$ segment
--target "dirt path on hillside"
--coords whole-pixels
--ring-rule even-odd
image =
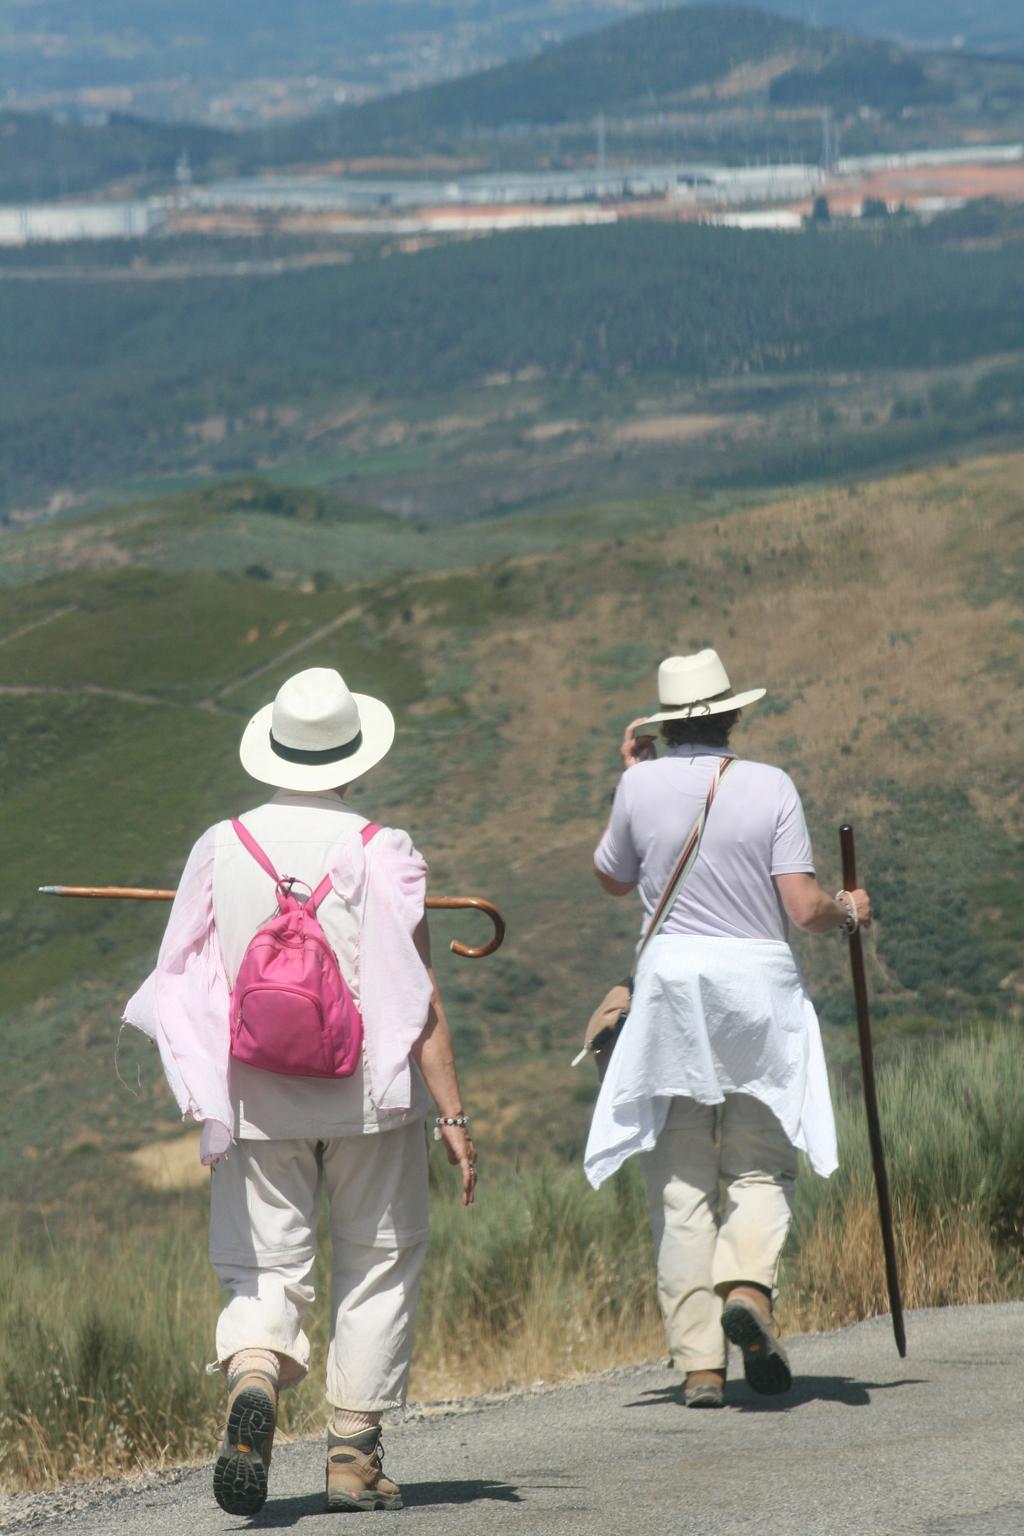
[[[50,696],[78,697],[85,695],[110,698],[118,701],[150,706],[185,708],[197,707],[193,702],[173,700],[129,690],[124,690],[92,684],[81,684],[70,686],[25,684],[21,685],[0,685],[0,696],[13,697],[25,697],[37,695]]]
[[[228,713],[222,707],[222,701],[243,686],[276,668],[333,633],[363,612],[361,605],[345,611],[278,653],[268,661],[243,673],[220,687],[210,696],[201,700],[176,700],[142,692],[88,683],[69,685],[28,684],[0,685],[0,697],[56,696],[61,697],[94,696],[151,707],[195,708],[210,713]],[[76,610],[77,605],[70,605],[24,627],[0,640],[0,646]]]
[[[28,623],[0,638],[0,646],[8,644],[38,629],[46,626],[78,610],[78,604],[73,603],[64,606],[40,618]]]
[[[363,609],[361,605],[347,610],[279,652],[270,660],[248,671],[221,687],[207,699],[201,702],[198,707],[216,712],[222,700],[240,688],[273,670],[286,661],[327,637],[352,620],[361,616]]]

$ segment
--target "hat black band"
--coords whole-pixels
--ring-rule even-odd
[[[278,742],[270,730],[269,739],[271,749],[277,757],[291,763],[311,765],[323,765],[343,761],[352,756],[360,749],[363,743],[363,737],[361,731],[349,742],[339,747],[322,750],[305,750],[288,747]]]
[[[679,704],[659,703],[659,710],[689,710],[691,715],[696,714],[703,715],[711,712],[708,707],[711,703],[719,702],[732,697],[734,692],[730,686],[718,693],[699,700]]]

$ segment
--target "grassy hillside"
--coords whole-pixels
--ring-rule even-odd
[[[1018,254],[1012,246],[963,251],[906,236],[763,234],[687,226],[639,225],[529,232],[272,278],[89,282],[73,278],[0,285],[0,323],[8,366],[0,391],[0,451],[7,466],[3,498],[8,506],[147,473],[211,467],[235,473],[300,450],[381,399],[417,401],[419,410],[466,392],[479,404],[480,386],[503,387],[517,379],[562,394],[560,415],[573,419],[588,396],[615,399],[715,381],[821,381],[853,371],[931,370],[1024,348],[1024,299]],[[414,478],[423,466],[424,450],[414,437],[403,444],[404,471]],[[832,442],[820,459],[841,466],[842,447]],[[965,419],[955,416],[953,442]]]
[[[133,564],[127,535],[109,570],[79,568],[8,587],[0,600],[0,715],[8,815],[1,952],[9,1111],[0,1174],[7,1207],[42,1210],[53,1221],[116,1210],[147,1171],[127,1158],[140,1139],[174,1133],[174,1119],[149,1051],[129,1040],[114,1074],[115,1025],[122,1000],[150,963],[162,924],[160,909],[48,901],[32,894],[45,881],[171,884],[200,828],[261,798],[237,765],[236,744],[248,713],[302,664],[338,664],[353,685],[389,698],[402,721],[396,752],[354,792],[357,805],[411,829],[431,862],[433,890],[486,894],[499,902],[511,925],[505,950],[479,965],[445,956],[444,941],[467,925],[437,919],[437,950],[472,1104],[489,1155],[578,1152],[594,1084],[566,1067],[596,989],[625,965],[636,910],[604,899],[589,877],[589,857],[607,806],[622,723],[651,701],[656,661],[666,652],[718,644],[737,685],[765,683],[770,697],[743,722],[740,750],[790,769],[804,793],[824,882],[838,884],[835,826],[847,817],[857,825],[863,876],[879,903],[870,964],[880,1052],[1013,1002],[1020,984],[1018,718],[1023,460],[1019,455],[732,509],[727,501],[610,509],[566,521],[563,548],[552,548],[552,524],[515,523],[520,553],[474,567],[474,529],[446,554],[462,568],[416,571],[426,534],[407,534],[407,574],[357,581],[344,542],[368,538],[368,525],[282,519],[297,546],[323,538],[329,582],[254,575],[248,519],[196,502],[193,523],[218,518],[219,575],[172,558],[169,540],[151,539],[148,568]],[[854,1057],[843,947],[829,938],[801,945],[810,982],[825,1017],[832,1068],[841,1075]],[[147,1196],[152,1215],[174,1194]]]

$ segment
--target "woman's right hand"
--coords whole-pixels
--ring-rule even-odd
[[[624,769],[628,769],[640,762],[654,759],[656,755],[655,737],[651,734],[634,736],[634,728],[642,723],[645,717],[639,717],[627,726],[620,748]]]

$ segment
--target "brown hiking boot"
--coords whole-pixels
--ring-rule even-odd
[[[261,1509],[267,1497],[268,1477],[277,1408],[277,1384],[270,1376],[255,1370],[247,1370],[230,1379],[224,1436],[214,1468],[213,1489],[217,1504],[228,1514],[249,1516]]]
[[[352,1435],[340,1436],[328,1430],[328,1445],[326,1491],[328,1511],[399,1510],[403,1508],[400,1487],[384,1475],[382,1468],[383,1455],[380,1426],[375,1426]]]
[[[722,1315],[722,1327],[728,1339],[742,1350],[745,1378],[753,1391],[767,1395],[784,1393],[792,1387],[792,1376],[786,1352],[777,1337],[769,1297],[755,1286],[739,1285],[731,1288],[725,1300]]]
[[[683,1388],[683,1402],[687,1408],[724,1408],[725,1371],[712,1369],[687,1372]]]

